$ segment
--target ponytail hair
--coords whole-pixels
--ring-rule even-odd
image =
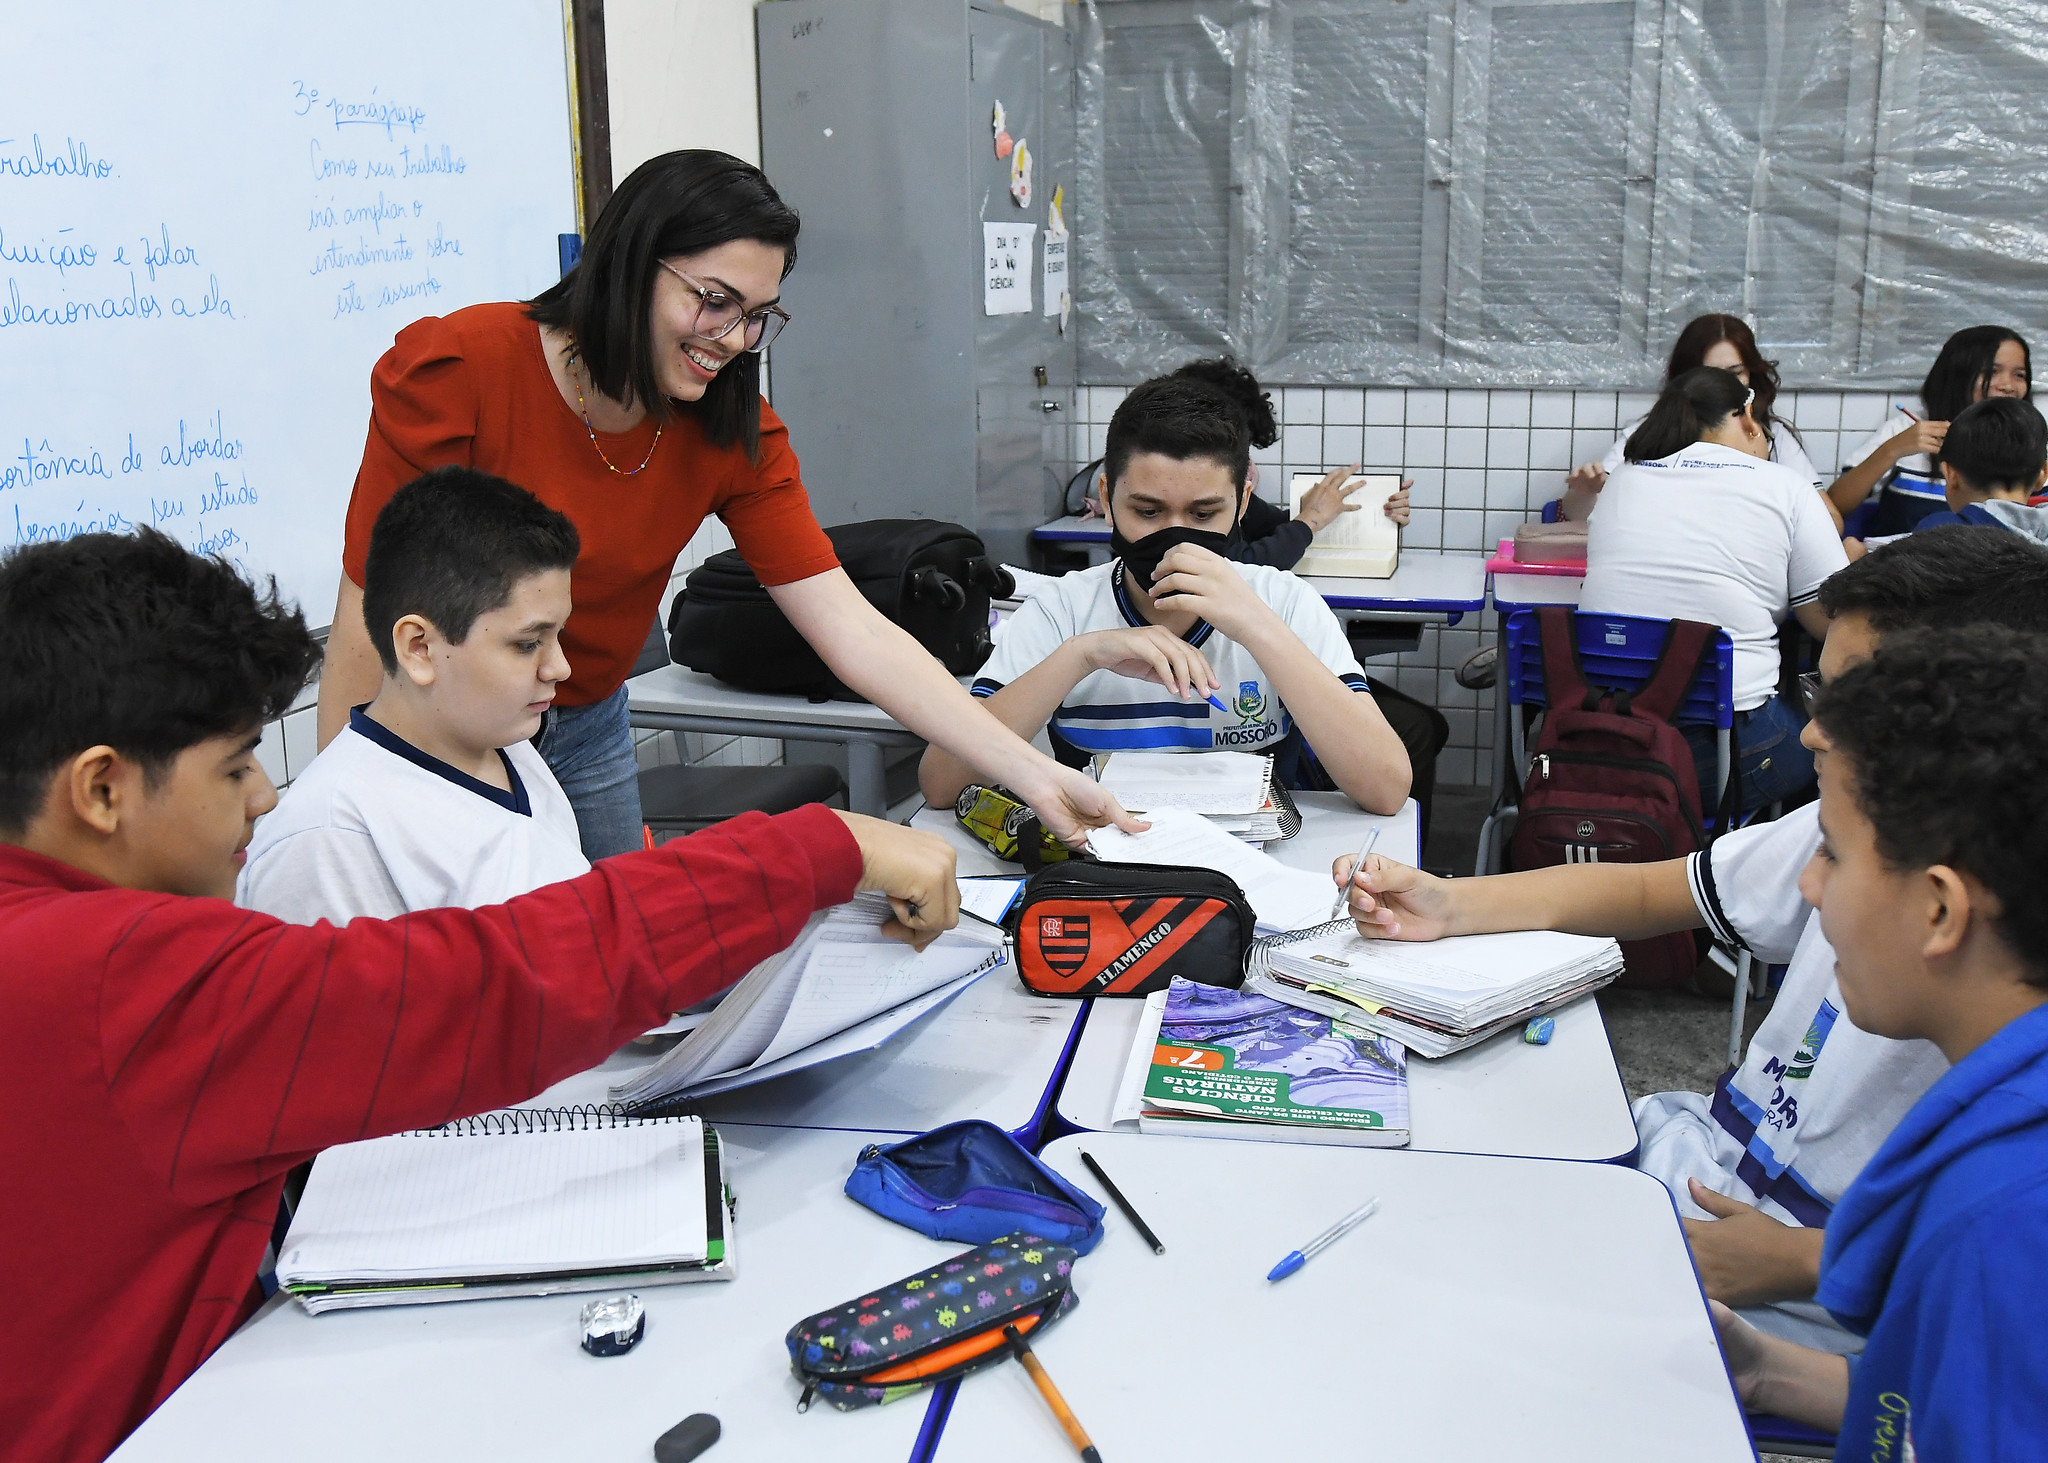
[[[1259,449],[1270,447],[1279,439],[1279,433],[1270,394],[1264,390],[1252,372],[1233,357],[1227,356],[1192,361],[1171,373],[1171,378],[1197,381],[1212,387],[1235,403],[1243,414],[1252,448]]]
[[[1688,447],[1750,403],[1750,391],[1733,372],[1700,365],[1669,381],[1649,413],[1624,445],[1624,457],[1628,462],[1658,461]]]

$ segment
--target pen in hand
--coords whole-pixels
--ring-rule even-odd
[[[1378,825],[1369,831],[1352,868],[1350,875],[1339,889],[1330,917],[1333,922],[1347,917],[1349,890],[1352,882],[1367,857],[1373,852],[1382,830]]]

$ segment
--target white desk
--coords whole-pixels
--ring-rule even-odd
[[[1638,1146],[1628,1101],[1597,1005],[1589,998],[1557,1013],[1557,1030],[1547,1047],[1529,1046],[1516,1029],[1447,1059],[1409,1061],[1412,1109],[1411,1149],[1602,1161],[1626,1161]],[[1054,1108],[1063,1125],[1092,1132],[1112,1129],[1115,1091],[1137,1031],[1142,1002],[1098,998],[1092,1008]],[[1295,794],[1304,815],[1304,830],[1293,839],[1269,845],[1270,854],[1291,866],[1325,873],[1337,857],[1357,852],[1365,829],[1377,821],[1388,825],[1376,851],[1403,862],[1416,862],[1415,802],[1391,820],[1360,813],[1342,794]]]
[[[802,1318],[965,1247],[920,1236],[849,1201],[839,1190],[867,1136],[850,1132],[722,1127],[735,1196],[738,1275],[732,1282],[647,1287],[638,1291],[649,1313],[645,1339],[624,1357],[593,1359],[578,1348],[578,1315],[587,1295],[486,1301],[309,1316],[279,1296],[224,1345],[115,1454],[122,1463],[195,1463],[286,1455],[301,1463],[397,1460],[546,1459],[590,1463],[646,1463],[656,1437],[692,1412],[718,1415],[724,1434],[714,1460],[830,1456],[893,1463],[910,1459],[927,1409],[918,1399],[844,1415],[822,1405],[801,1416],[782,1336]]]
[[[878,817],[887,816],[887,801],[884,789],[884,749],[921,746],[921,740],[877,706],[864,702],[810,702],[800,696],[743,691],[681,666],[669,665],[628,681],[629,719],[635,727],[844,743],[848,753],[848,805],[850,810]]]
[[[981,1118],[1032,1141],[1083,1013],[1083,1002],[1036,997],[1023,989],[1011,965],[989,972],[954,999],[875,1049],[702,1100],[689,1108],[721,1126],[734,1123],[825,1129],[867,1129],[914,1134],[958,1119]],[[522,1106],[545,1107],[604,1102],[607,1088],[654,1059],[628,1047],[599,1066],[565,1080]]]
[[[1075,1269],[1079,1306],[1033,1346],[1105,1458],[1552,1460],[1655,1457],[1662,1463],[1729,1463],[1755,1459],[1670,1198],[1658,1181],[1626,1168],[1503,1158],[1092,1134],[1057,1140],[1042,1155],[1077,1184],[1109,1202],[1077,1156],[1087,1148],[1159,1234],[1167,1253],[1156,1257],[1113,1206],[1102,1246]],[[938,1442],[937,1463],[1041,1463],[1073,1452],[1021,1367],[1002,1366],[963,1381]],[[1266,1269],[1352,1207],[1377,1194],[1382,1210],[1287,1281],[1268,1283]]]

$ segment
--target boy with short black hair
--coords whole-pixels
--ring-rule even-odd
[[[570,573],[579,551],[578,534],[567,518],[509,482],[463,467],[430,471],[397,492],[376,518],[367,557],[362,612],[385,671],[382,688],[286,791],[278,808],[259,824],[238,889],[239,903],[296,923],[396,915],[434,907],[487,905],[588,871],[572,806],[531,740],[568,669],[558,636],[570,612]]]
[[[1239,541],[1247,497],[1251,433],[1242,404],[1210,381],[1170,375],[1131,390],[1111,419],[1098,492],[1116,556],[1110,563],[1065,575],[1029,598],[1011,618],[972,688],[1000,721],[1028,739],[1044,728],[1058,758],[1078,767],[1100,752],[1228,749],[1275,754],[1277,779],[1290,786],[1336,787],[1369,812],[1396,813],[1410,794],[1411,771],[1406,749],[1377,706],[1338,620],[1314,589],[1290,573],[1223,557]],[[934,805],[947,806],[975,776],[967,764],[934,745],[920,764],[922,791]]]
[[[1761,961],[1789,968],[1739,1067],[1724,1073],[1712,1093],[1651,1093],[1635,1102],[1639,1166],[1673,1190],[1708,1296],[1739,1306],[1756,1326],[1803,1344],[1847,1353],[1862,1344],[1813,1301],[1825,1232],[1836,1203],[1914,1102],[1948,1069],[1935,1045],[1875,1035],[1845,1016],[1834,951],[1797,881],[1820,839],[1816,805],[1808,804],[1771,823],[1734,830],[1690,858],[1645,864],[1574,865],[1470,880],[1439,880],[1375,858],[1351,901],[1364,933],[1402,939],[1542,927],[1629,939],[1702,926]],[[2048,553],[2020,538],[1952,527],[1898,538],[1822,582],[1819,601],[1831,618],[1816,679],[1833,679],[1903,630],[1929,627],[1963,640],[1990,624],[2048,633]]]
[[[751,814],[495,906],[307,928],[229,904],[252,824],[277,801],[254,751],[263,722],[290,705],[319,656],[299,614],[257,594],[230,568],[148,530],[26,547],[0,559],[0,1104],[0,1284],[11,1318],[0,1338],[0,1450],[11,1463],[98,1463],[255,1308],[255,1279],[289,1169],[335,1144],[439,1123],[526,1099],[738,977],[786,944],[812,913],[866,888],[885,890],[924,939],[958,915],[953,855],[941,839],[814,805],[773,819]]]
[[[1941,444],[1940,462],[1948,508],[1919,519],[1914,530],[1957,525],[2000,527],[2048,543],[2048,514],[2027,504],[2048,479],[2048,424],[2029,398],[1987,397],[1957,414]]]
[[[1838,955],[1847,1014],[1868,1030],[1897,1039],[1932,1041],[1953,1065],[1901,1122],[1837,1205],[1821,1266],[1818,1300],[1869,1342],[1855,1363],[1762,1335],[1723,1309],[1715,1317],[1745,1404],[1838,1431],[1839,1458],[2036,1459],[2048,1434],[2048,1332],[2040,1313],[2048,1287],[2048,905],[2039,898],[2038,870],[2048,863],[2048,755],[2038,731],[2048,720],[2048,638],[1979,626],[1968,635],[1902,634],[1821,691],[1806,736],[1819,758],[1823,840],[1800,881]]]

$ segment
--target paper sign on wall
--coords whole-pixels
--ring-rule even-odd
[[[987,315],[1028,314],[1031,308],[1031,267],[1036,226],[1030,224],[984,222],[984,310]]]
[[[1047,224],[1043,244],[1042,287],[1042,314],[1048,317],[1063,316],[1067,303],[1069,234],[1062,215],[1063,188],[1056,188],[1049,205]]]

